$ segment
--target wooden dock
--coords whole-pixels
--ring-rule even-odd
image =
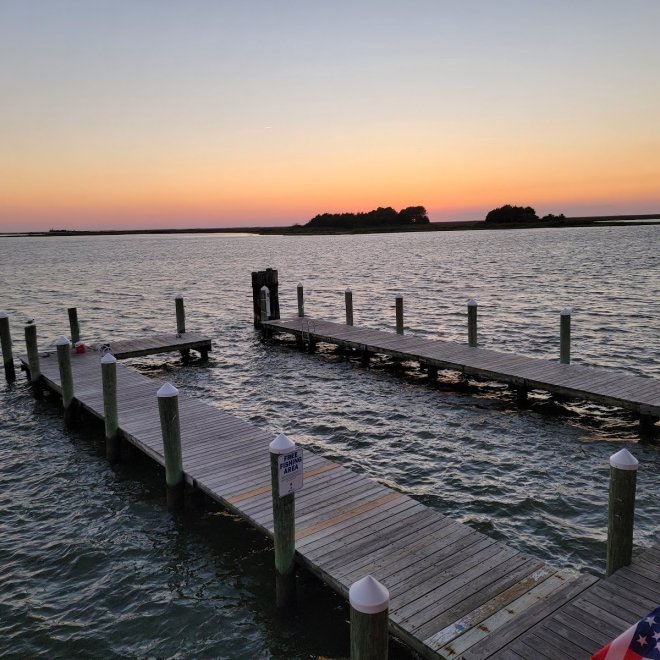
[[[309,318],[293,317],[265,322],[262,324],[270,329],[293,334],[302,342],[324,342],[357,350],[365,354],[383,354],[402,360],[412,360],[433,368],[454,370],[465,374],[497,380],[527,391],[535,388],[555,394],[620,407],[638,414],[647,426],[660,418],[660,381],[649,378],[625,374],[573,364],[565,364],[444,341],[428,339],[417,336],[394,334],[374,329]]]
[[[208,357],[208,352],[212,350],[212,344],[211,339],[195,332],[185,332],[174,334],[162,334],[136,339],[108,342],[107,347],[117,359],[131,358],[167,352],[195,350],[199,352],[203,358]]]
[[[351,583],[369,573],[390,590],[390,631],[425,658],[458,657],[485,658],[508,652],[507,657],[538,658],[538,653],[526,654],[527,642],[511,651],[507,647],[526,634],[537,634],[536,627],[566,604],[598,584],[597,577],[554,568],[454,521],[405,495],[305,450],[305,488],[296,495],[296,559],[346,598]],[[273,531],[269,445],[273,435],[196,399],[180,395],[179,402],[185,480],[272,537]],[[119,434],[163,466],[163,448],[156,392],[162,384],[117,364]],[[103,418],[100,352],[91,351],[71,356],[77,404],[96,418]],[[61,390],[57,358],[53,354],[40,360],[45,385],[56,392]],[[623,609],[618,619],[632,623],[629,611]],[[583,652],[576,639],[574,654]],[[660,564],[656,550],[652,560]],[[566,645],[574,644],[568,634]]]

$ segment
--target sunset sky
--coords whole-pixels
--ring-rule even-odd
[[[660,213],[660,2],[656,0],[498,0],[315,0],[0,0],[0,230],[232,226],[303,223],[319,212],[359,211],[381,206],[425,205],[432,220],[482,219],[488,210],[506,203],[534,206],[540,214]]]

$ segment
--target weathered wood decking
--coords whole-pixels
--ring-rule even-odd
[[[163,352],[182,351],[193,349],[200,352],[204,358],[212,348],[211,339],[195,332],[185,332],[185,333],[153,335],[145,338],[109,342],[107,346],[117,359],[121,359],[144,356]]]
[[[404,360],[412,360],[441,369],[451,369],[466,374],[489,378],[527,389],[539,389],[564,396],[589,400],[626,409],[652,419],[660,419],[660,381],[652,379],[572,364],[564,364],[476,347],[415,336],[398,335],[378,330],[315,319],[294,317],[286,319],[268,321],[264,324],[272,329],[290,333],[308,341],[325,342],[370,353],[380,353]]]
[[[490,657],[514,639],[508,631],[514,630],[516,639],[555,611],[558,607],[598,582],[596,577],[556,569],[452,520],[406,496],[310,452],[305,452],[305,487],[296,496],[296,543],[298,560],[345,597],[352,582],[367,574],[375,576],[391,593],[390,626],[392,632],[426,658],[455,657],[457,648],[475,658]],[[186,480],[272,537],[272,511],[268,444],[272,435],[203,402],[179,395],[183,464]],[[162,442],[156,393],[161,384],[117,364],[119,427],[122,436],[162,465]],[[99,352],[71,355],[76,399],[90,414],[102,419],[103,409]],[[42,357],[41,367],[46,386],[59,392],[59,372],[55,356]]]

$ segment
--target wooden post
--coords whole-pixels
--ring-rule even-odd
[[[565,364],[570,364],[571,354],[571,314],[572,310],[569,308],[564,308],[560,314],[560,363]]]
[[[403,295],[397,295],[395,299],[396,315],[396,333],[402,335],[404,334],[403,307]]]
[[[186,330],[185,319],[185,312],[183,295],[178,293],[175,297],[176,325],[177,325],[177,334],[185,334]]]
[[[655,425],[659,418],[646,414],[640,414],[639,419],[639,429],[641,442],[651,442],[654,440],[656,427]]]
[[[183,508],[184,496],[184,480],[182,464],[181,439],[178,399],[178,389],[166,382],[157,392],[161,429],[163,439],[167,493],[167,508],[172,513],[178,512]]]
[[[636,479],[639,462],[626,448],[610,456],[610,478],[606,575],[610,576],[621,567],[630,565],[632,557],[633,533]]]
[[[257,328],[261,326],[261,290],[263,286],[267,287],[269,291],[270,306],[269,309],[269,319],[274,320],[280,318],[279,297],[278,289],[279,285],[278,276],[278,271],[268,267],[265,271],[258,271],[252,272],[254,327]]]
[[[43,386],[37,339],[37,327],[33,324],[28,324],[24,328],[29,368],[29,374],[31,387],[34,397],[39,399],[43,397]]]
[[[297,293],[298,313],[298,317],[304,317],[304,292],[302,283],[298,283],[297,288]]]
[[[260,321],[261,325],[262,325],[269,320],[271,308],[270,307],[270,295],[268,287],[264,285],[260,291]]]
[[[353,315],[353,297],[351,288],[347,288],[345,291],[345,298],[346,320],[346,324],[351,326],[354,324]]]
[[[75,426],[74,386],[72,373],[71,360],[71,344],[67,338],[62,336],[55,341],[57,352],[59,370],[60,376],[63,408],[64,410],[64,422],[66,429]]]
[[[71,344],[75,346],[76,343],[80,341],[80,331],[77,313],[77,308],[73,307],[67,309],[69,319],[71,335]]]
[[[295,557],[295,492],[285,493],[280,492],[279,467],[279,461],[280,457],[294,453],[296,449],[295,443],[281,433],[269,444],[270,456],[272,496],[274,527],[274,548],[276,575],[276,604],[278,608],[286,608],[295,604],[296,596]]]
[[[109,461],[114,462],[118,461],[120,457],[120,446],[118,434],[118,414],[117,395],[116,358],[110,353],[106,353],[101,359],[103,399],[105,428],[106,450],[106,457]]]
[[[389,591],[372,576],[368,575],[352,584],[349,590],[351,639],[351,660],[388,660],[388,625]]]
[[[272,320],[280,319],[279,294],[279,288],[278,271],[268,267],[265,272],[265,284],[268,288],[269,292],[270,306],[269,318]]]
[[[478,343],[477,338],[477,303],[474,299],[470,299],[467,304],[468,322],[468,343],[470,347],[476,347]]]
[[[5,375],[7,382],[12,382],[16,380],[15,367],[14,368],[11,336],[10,332],[9,317],[7,313],[3,311],[0,314],[0,337]]]
[[[528,388],[522,385],[516,387],[516,404],[521,407],[526,406],[528,401]]]
[[[429,364],[428,367],[428,376],[429,380],[433,381],[437,380],[438,376],[438,367],[435,365]]]

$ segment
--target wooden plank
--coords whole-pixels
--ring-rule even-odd
[[[483,640],[464,652],[463,657],[467,660],[478,660],[489,657],[504,647],[510,642],[518,637],[540,621],[553,613],[563,605],[573,599],[597,580],[594,576],[582,575],[570,582],[563,589],[554,592],[550,598],[535,605],[512,621],[492,633]]]

